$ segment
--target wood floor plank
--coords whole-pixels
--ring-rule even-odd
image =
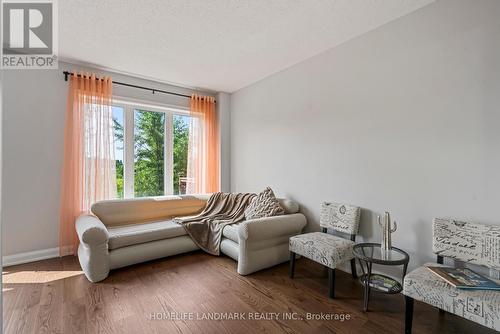
[[[86,333],[87,324],[86,313],[85,299],[83,298],[68,301],[63,302],[63,333],[73,333],[75,334]]]
[[[41,334],[48,333],[62,333],[63,327],[63,311],[62,313],[64,290],[64,282],[60,280],[59,281],[55,281],[44,284],[42,289],[35,328],[36,332]]]
[[[42,261],[5,268],[3,276],[4,299],[3,303],[4,333],[196,333],[204,334],[211,333],[336,333],[402,333],[404,326],[404,302],[402,295],[371,294],[369,312],[362,312],[363,290],[358,280],[353,280],[350,274],[338,271],[336,283],[336,299],[328,299],[328,279],[322,267],[306,259],[298,259],[295,279],[288,278],[288,263],[246,276],[236,274],[236,262],[224,256],[216,257],[200,252],[186,254],[140,264],[112,271],[107,279],[98,283],[91,283],[85,278],[75,256]],[[430,306],[417,302],[415,306],[414,333],[495,333],[482,326],[449,314],[443,316]],[[308,313],[317,315],[324,314],[348,315],[350,320],[339,321],[316,318],[306,319]],[[241,313],[244,319],[206,319],[207,315]],[[270,319],[254,319],[269,314],[278,315]],[[181,314],[192,314],[194,319],[182,318]]]
[[[4,333],[34,333],[36,332],[34,328],[36,318],[42,289],[37,284],[23,283],[23,286],[15,288],[18,293],[18,298],[16,302],[10,318],[6,323]],[[3,297],[7,299],[7,296]]]

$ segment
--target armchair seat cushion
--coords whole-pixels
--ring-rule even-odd
[[[500,291],[484,290],[472,290],[458,289],[449,284],[430,271],[424,266],[440,266],[434,263],[430,263],[416,269],[405,276],[404,283],[403,294],[446,311],[496,330],[500,330]]]
[[[222,233],[223,237],[227,238],[236,243],[237,244],[239,244],[238,232],[238,228],[239,224],[233,224],[229,225],[226,225],[224,228]]]
[[[173,238],[185,235],[187,234],[183,226],[170,220],[162,221],[139,224],[123,225],[115,227],[108,227],[109,238],[108,247],[111,250],[127,246],[165,239]]]
[[[308,258],[323,265],[333,269],[338,265],[354,258],[353,251],[354,242],[340,237],[325,233],[319,232],[313,232],[294,236],[289,239],[289,249],[290,251]]]

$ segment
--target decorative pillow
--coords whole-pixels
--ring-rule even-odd
[[[283,215],[285,212],[283,208],[280,205],[271,188],[267,187],[266,189],[259,194],[253,199],[245,210],[245,217],[247,220],[267,217],[279,215]]]

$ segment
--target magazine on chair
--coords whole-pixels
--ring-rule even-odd
[[[493,290],[497,290],[500,291],[500,285],[489,279],[469,269],[465,268],[437,267],[430,266],[426,266],[429,270],[451,285],[459,289]]]

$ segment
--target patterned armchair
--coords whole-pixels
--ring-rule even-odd
[[[351,260],[351,269],[353,277],[357,278],[353,249],[355,238],[358,230],[360,215],[360,208],[346,204],[332,203],[324,202],[322,206],[320,217],[320,222],[323,232],[316,232],[303,234],[291,237],[289,240],[290,260],[290,268],[289,277],[293,278],[294,274],[296,254],[303,256],[321,264],[328,268],[329,278],[329,297],[334,299],[335,293],[335,269],[337,265]],[[350,236],[350,240],[334,235],[328,234],[328,229],[343,233]]]
[[[418,300],[439,308],[441,312],[445,311],[473,321],[490,328],[500,331],[500,291],[484,290],[465,290],[455,288],[443,280],[423,266],[405,276],[403,292],[405,296],[406,306],[405,333],[411,333],[412,324],[414,299]],[[500,226],[479,224],[448,219],[435,218],[433,224],[433,251],[437,256],[437,263],[443,266],[443,258],[447,257],[497,270],[500,270]]]

